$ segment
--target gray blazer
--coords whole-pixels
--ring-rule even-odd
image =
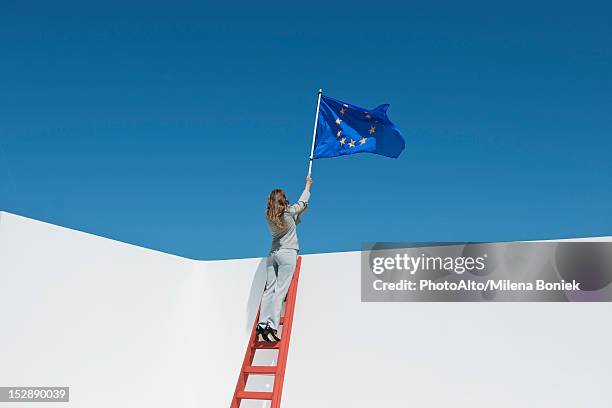
[[[299,246],[296,226],[301,220],[301,216],[307,208],[310,195],[309,191],[304,190],[299,199],[298,202],[288,207],[283,216],[286,226],[284,229],[280,229],[269,220],[267,219],[268,227],[272,236],[272,243],[270,253],[279,249],[290,249],[299,250]]]

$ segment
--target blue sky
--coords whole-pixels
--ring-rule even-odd
[[[356,250],[363,241],[519,240],[612,234],[612,46],[611,3],[467,2],[372,3],[368,2],[239,3],[229,2],[107,2],[96,4],[61,2],[4,2],[0,8],[0,209],[158,250],[201,259],[265,256],[270,243],[263,216],[267,194],[273,187],[285,188],[291,198],[298,198],[306,172],[317,88],[322,87],[328,95],[368,108],[390,102],[389,116],[404,133],[408,147],[398,160],[365,154],[315,161],[312,203],[299,232],[303,253]]]

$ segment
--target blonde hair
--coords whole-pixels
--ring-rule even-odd
[[[275,226],[281,229],[286,228],[286,224],[283,218],[283,215],[289,205],[289,203],[283,190],[281,189],[273,189],[269,195],[267,204],[266,215],[267,219],[271,221]]]

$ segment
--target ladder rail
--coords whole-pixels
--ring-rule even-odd
[[[254,359],[255,350],[252,346],[256,340],[256,325],[257,327],[260,311],[260,309],[258,309],[255,320],[248,343],[237,383],[231,405],[231,408],[240,408],[240,400],[239,396],[242,391],[245,390],[247,379],[248,381],[248,373],[246,373],[246,367],[251,366]]]
[[[297,291],[297,287],[301,266],[301,257],[298,257],[294,274],[287,296],[287,303],[285,313],[285,319],[283,327],[282,338],[287,341],[281,341],[279,352],[279,356],[277,364],[279,366],[278,373],[275,378],[273,396],[271,408],[280,408],[286,366],[292,329],[293,320]]]

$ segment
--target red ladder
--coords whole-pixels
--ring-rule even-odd
[[[296,268],[287,295],[286,300],[285,315],[280,319],[280,323],[283,327],[280,342],[261,342],[257,341],[256,327],[258,323],[259,311],[257,314],[239,376],[233,398],[232,397],[231,408],[239,408],[240,404],[243,399],[265,400],[271,400],[271,408],[280,408],[280,407],[286,364],[290,341],[292,326],[301,262],[301,256],[297,258]],[[245,391],[247,380],[249,375],[275,375],[275,380],[272,392],[265,392]],[[278,349],[277,366],[252,366],[255,355],[257,349]]]

